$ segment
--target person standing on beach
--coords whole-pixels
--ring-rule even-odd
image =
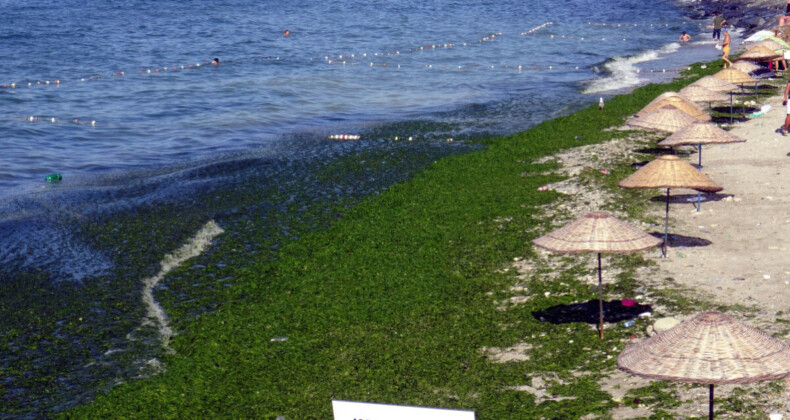
[[[725,68],[732,66],[732,61],[728,60],[728,56],[730,52],[730,48],[731,38],[726,28],[723,28],[724,40],[719,44],[722,48],[723,55],[722,56],[724,63],[722,67]]]
[[[712,38],[716,40],[721,40],[721,30],[726,22],[726,20],[722,17],[720,12],[716,12],[713,21],[713,33]]]
[[[788,105],[788,95],[790,92],[790,78],[787,83],[785,88],[784,93],[782,104],[787,106],[786,116],[783,128],[781,128],[778,130],[783,136],[787,135],[788,130],[790,130],[790,105]]]

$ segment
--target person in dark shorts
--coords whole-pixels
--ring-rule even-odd
[[[716,12],[713,21],[713,33],[712,38],[716,40],[721,40],[721,30],[726,20],[722,17],[720,12]]]

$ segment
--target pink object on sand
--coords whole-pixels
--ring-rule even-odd
[[[635,301],[632,299],[622,299],[621,302],[622,306],[627,307],[632,307],[635,305]]]

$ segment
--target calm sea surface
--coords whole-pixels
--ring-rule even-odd
[[[151,203],[181,206],[185,196],[241,182],[251,173],[249,162],[267,162],[267,169],[255,182],[281,185],[302,179],[286,194],[287,200],[340,199],[345,194],[369,194],[408,177],[437,158],[473,149],[466,140],[521,131],[545,119],[568,113],[639,84],[672,76],[675,69],[694,61],[713,59],[717,54],[701,28],[709,22],[691,22],[670,2],[510,0],[484,1],[343,0],[334,2],[225,0],[207,1],[0,1],[0,242],[1,286],[11,288],[39,272],[57,281],[91,287],[91,279],[109,279],[120,263],[112,254],[89,246],[74,225],[85,218],[126,212]],[[43,314],[34,323],[20,322],[19,303],[0,298],[0,412],[13,408],[14,416],[34,416],[89,400],[95,392],[136,376],[129,370],[111,368],[122,362],[111,357],[115,353],[143,352],[148,341],[129,347],[123,328],[138,318],[141,307],[126,316],[91,307],[95,325],[69,328],[63,311]],[[371,151],[414,154],[413,161],[376,168],[375,181],[337,186],[310,184],[312,171],[323,163]],[[101,336],[83,340],[80,334],[111,326],[112,349],[100,345]],[[689,46],[673,43],[683,29],[695,38]],[[360,136],[360,140],[338,141],[327,137],[342,134]],[[46,333],[36,330],[47,323],[64,327]],[[58,184],[43,181],[52,172],[64,177]],[[135,297],[140,285],[121,291]],[[283,204],[272,197],[272,209]]]

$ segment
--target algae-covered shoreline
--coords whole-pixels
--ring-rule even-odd
[[[539,192],[536,187],[561,180],[556,163],[537,163],[537,159],[571,147],[603,141],[622,134],[605,131],[661,91],[688,83],[682,80],[666,85],[645,87],[607,102],[605,113],[593,108],[545,123],[524,133],[483,141],[486,150],[445,158],[471,145],[394,144],[381,150],[359,149],[334,162],[301,161],[273,162],[264,157],[222,162],[168,178],[189,187],[186,200],[130,207],[126,213],[61,216],[97,249],[108,250],[118,264],[110,274],[76,288],[34,272],[19,269],[3,304],[5,317],[15,323],[0,340],[5,358],[34,355],[26,363],[4,371],[5,378],[23,378],[23,387],[0,389],[2,409],[9,417],[30,411],[13,396],[19,392],[35,393],[38,412],[58,413],[108,390],[109,395],[63,414],[67,417],[131,417],[202,416],[328,418],[330,398],[474,409],[480,418],[551,416],[554,411],[572,416],[606,412],[617,404],[595,384],[600,371],[570,381],[567,375],[596,362],[609,369],[607,345],[623,337],[617,333],[606,344],[589,341],[586,324],[550,326],[537,321],[533,314],[552,306],[590,298],[595,291],[574,277],[585,272],[584,266],[571,269],[555,283],[529,284],[531,303],[506,314],[499,311],[516,281],[508,263],[514,258],[533,257],[529,240],[553,224],[542,207],[566,199],[550,191]],[[174,252],[206,222],[214,220],[226,231],[206,252],[166,276],[155,291],[176,331],[172,355],[160,348],[156,327],[147,324],[139,300],[143,280],[158,273],[161,256]],[[526,336],[544,343],[525,361],[503,367],[491,362],[489,351],[518,347]],[[548,374],[566,378],[547,384],[549,399],[516,391]],[[90,384],[67,404],[54,406],[47,401],[61,389]],[[200,191],[200,178],[206,174],[234,178],[226,186]],[[51,363],[86,360],[85,377]],[[75,342],[74,353],[58,360],[52,348],[69,341]],[[625,268],[614,295],[637,287]],[[302,182],[293,166],[316,165],[315,177]],[[239,177],[272,180],[270,188],[238,181]],[[642,264],[638,257],[619,260],[624,267]],[[578,354],[565,356],[566,340]],[[12,304],[34,296],[25,308]]]
[[[155,295],[164,303],[178,333],[170,343],[176,354],[162,356],[164,371],[152,377],[120,385],[90,404],[65,413],[67,417],[194,417],[330,418],[332,398],[476,410],[478,418],[576,418],[589,414],[604,415],[619,405],[597,382],[614,368],[614,358],[632,331],[611,327],[604,342],[583,322],[553,324],[542,321],[534,314],[554,306],[594,299],[596,290],[581,280],[588,268],[577,264],[547,280],[551,267],[539,268],[525,280],[508,268],[514,259],[535,257],[529,241],[553,225],[543,206],[563,201],[562,195],[537,188],[561,180],[556,162],[536,163],[539,158],[573,147],[626,137],[627,133],[611,130],[662,91],[679,89],[700,75],[714,72],[696,67],[693,76],[662,85],[648,85],[608,101],[604,112],[593,107],[543,123],[523,133],[486,141],[486,149],[438,160],[417,175],[351,207],[334,209],[329,219],[318,217],[323,228],[304,231],[278,241],[278,246],[251,260],[234,256],[242,246],[221,235],[214,247],[191,266],[176,270]],[[607,292],[614,297],[640,289],[633,272],[647,263],[638,256],[611,258],[620,273]],[[508,363],[494,363],[489,355],[521,345],[524,340],[530,342],[521,359]],[[223,279],[221,287],[210,286],[195,300],[184,302],[179,297],[204,287],[208,279]],[[524,299],[504,310],[499,307],[511,297],[509,288],[522,284]],[[544,381],[545,396],[540,398],[522,387]],[[682,306],[682,295],[666,294],[663,303]],[[672,397],[653,385],[660,402],[672,403]],[[628,164],[611,168],[613,175],[628,172]],[[605,183],[614,178],[591,173],[587,176]],[[344,165],[360,165],[353,159],[330,171],[343,171]],[[635,199],[624,192],[621,207]],[[245,226],[254,233],[254,222]]]

